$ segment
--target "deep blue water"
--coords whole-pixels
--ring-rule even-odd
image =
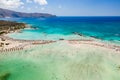
[[[62,34],[66,35],[73,34],[73,32],[78,32],[87,36],[93,36],[100,39],[107,40],[111,40],[109,41],[116,40],[120,41],[120,17],[58,17],[54,18],[5,18],[2,20],[10,20],[20,22],[24,22],[33,26],[34,27],[40,28],[37,30],[31,30],[32,32],[36,31],[35,32],[39,31],[37,32],[44,32],[48,34]]]

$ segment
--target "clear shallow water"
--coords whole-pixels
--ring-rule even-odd
[[[36,46],[35,48],[27,50],[28,51],[20,51],[3,54],[2,52],[0,55],[0,80],[57,80],[55,79],[60,80],[120,80],[120,61],[119,63],[120,58],[120,54],[116,53],[112,50],[108,51],[110,50],[102,48],[101,47],[97,48],[90,46],[81,45],[81,46],[79,47],[71,46],[68,44],[64,42],[60,42],[56,43],[45,45]],[[7,75],[9,72],[9,77],[8,75],[5,79],[4,75]],[[85,47],[81,47],[82,46],[84,46]],[[4,76],[4,79],[1,78],[3,78]]]
[[[93,36],[100,39],[104,40],[115,41],[115,40],[120,41],[120,17],[57,17],[55,18],[13,18],[15,19],[7,18],[3,20],[11,20],[19,22],[24,22],[31,25],[31,26],[36,27],[39,29],[37,30],[23,30],[23,33],[15,34],[17,33],[10,34],[9,36],[14,38],[23,39],[31,39],[31,37],[33,37],[32,39],[41,39],[42,36],[42,39],[46,39],[47,34],[48,36],[50,35],[57,36],[57,38],[55,38],[55,39],[59,38],[58,39],[62,37],[60,36],[64,36],[73,34],[73,32],[77,32],[88,36]],[[54,37],[52,38],[54,39]],[[54,34],[56,35],[53,35]]]

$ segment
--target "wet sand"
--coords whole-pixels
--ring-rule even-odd
[[[120,51],[120,46],[112,44],[108,43],[110,44],[106,43],[104,43],[99,41],[95,41],[97,40],[90,38],[92,39],[80,39],[76,40],[76,39],[71,40],[73,39],[69,40],[63,40],[65,39],[61,40],[56,40],[58,41],[50,40],[25,40],[15,39],[5,36],[0,36],[1,40],[0,40],[1,43],[4,43],[2,47],[0,47],[0,52],[6,52],[17,51],[34,47],[34,45],[40,45],[44,44],[42,45],[56,42],[62,41],[66,42],[66,41],[71,44],[75,44],[79,46],[79,44],[85,44],[89,45],[87,46],[92,45],[100,47],[103,47],[116,50],[116,51]],[[3,38],[4,40],[3,42],[2,40]],[[6,45],[7,44],[9,45]]]

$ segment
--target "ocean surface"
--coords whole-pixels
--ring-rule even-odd
[[[11,37],[21,39],[35,39],[33,40],[42,39],[54,39],[56,40],[60,38],[64,38],[64,36],[73,35],[74,32],[80,33],[80,34],[91,37],[91,36],[96,38],[99,39],[111,41],[120,41],[120,17],[56,17],[54,18],[2,18],[2,20],[7,20],[27,23],[33,27],[37,28],[37,30],[33,30],[27,29],[22,30],[22,33],[15,33],[8,35]]]

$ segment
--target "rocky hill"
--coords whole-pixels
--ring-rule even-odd
[[[44,17],[42,18],[53,17],[57,17],[55,15],[44,13],[26,13],[18,12],[6,9],[4,9],[0,8],[0,18],[39,18]]]

